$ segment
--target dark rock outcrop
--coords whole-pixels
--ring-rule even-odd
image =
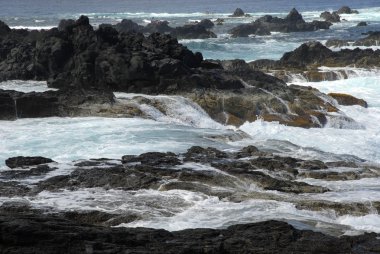
[[[361,22],[360,22],[356,25],[359,27],[367,26],[368,25],[367,22],[363,21]]]
[[[232,15],[229,16],[232,17],[242,17],[246,14],[244,12],[241,8],[237,8]]]
[[[354,105],[358,105],[367,108],[368,106],[368,105],[366,101],[347,94],[335,93],[329,93],[328,95],[332,97],[341,105],[350,106]]]
[[[207,26],[210,26],[205,23],[197,23],[193,24],[185,25],[181,27],[176,27],[171,33],[172,36],[177,38],[180,39],[198,39],[217,38],[216,34],[208,30],[207,31]]]
[[[40,215],[0,214],[1,236],[1,249],[7,253],[124,253],[234,253],[238,252],[243,253],[332,253],[340,254],[347,253],[364,253],[368,250],[375,250],[379,248],[379,241],[376,234],[367,234],[360,236],[346,236],[338,238],[307,230],[298,230],[284,222],[274,221],[261,222],[252,224],[238,225],[231,226],[225,229],[193,229],[171,232],[165,230],[141,228],[119,228],[97,227],[79,223],[56,216]]]
[[[333,23],[337,23],[340,22],[340,17],[338,13],[337,12],[333,12],[331,13],[326,11],[322,13],[321,13],[320,17],[324,19],[325,21]]]
[[[243,24],[236,27],[230,30],[230,34],[234,37],[245,37],[249,35],[265,35],[270,34],[271,31],[276,32],[281,32],[285,33],[294,32],[300,32],[313,31],[321,29],[328,29],[332,25],[330,22],[318,21],[314,21],[309,23],[305,22],[302,16],[296,9],[292,9],[288,15],[284,19],[268,15],[264,16],[249,24]]]
[[[112,92],[105,90],[88,90],[70,89],[71,88],[54,91],[49,91],[40,93],[36,92],[25,93],[12,91],[2,90],[0,88],[0,115],[2,120],[13,120],[19,118],[34,118],[38,117],[67,116],[77,116],[100,115],[102,106],[108,107],[112,107],[114,101],[114,97]]]
[[[336,12],[339,14],[357,14],[360,13],[356,10],[352,10],[349,6],[343,6]]]
[[[216,120],[222,123],[239,125],[247,121],[252,121],[260,117],[268,121],[274,121],[300,127],[321,127],[325,123],[326,115],[334,107],[323,102],[318,91],[299,87],[288,87],[280,80],[254,69],[243,61],[204,61],[202,54],[191,52],[170,35],[154,33],[148,36],[132,32],[119,32],[110,25],[102,25],[96,30],[90,25],[87,17],[83,16],[76,21],[67,25],[61,31],[55,28],[47,31],[20,32],[13,30],[0,38],[0,80],[21,79],[47,80],[50,87],[59,88],[58,92],[32,93],[23,94],[9,91],[1,92],[0,115],[4,119],[14,119],[20,117],[76,116],[90,115],[115,116],[137,116],[139,110],[132,106],[130,111],[117,106],[112,95],[112,91],[151,94],[171,94],[182,95],[195,101]],[[179,37],[211,36],[213,33],[207,30],[203,22],[173,29],[172,33]],[[288,16],[286,20],[296,26],[305,26],[302,16],[294,10]],[[318,51],[306,58],[310,61],[321,58]],[[304,61],[301,53],[298,58],[294,57],[294,61]],[[128,22],[124,20],[126,27],[136,27]],[[100,101],[93,100],[99,97]]]
[[[206,29],[210,29],[214,27],[215,26],[213,22],[209,19],[205,19],[201,20],[198,24],[206,28]]]
[[[5,163],[8,167],[13,169],[14,168],[23,167],[32,166],[49,163],[55,162],[54,161],[48,158],[40,157],[41,156],[33,157],[26,157],[21,156],[17,157],[13,157],[6,160]]]
[[[143,31],[149,33],[159,33],[163,34],[166,33],[170,33],[174,30],[173,28],[169,26],[169,22],[168,21],[154,20],[153,20],[145,27]]]
[[[125,19],[124,19],[119,23],[114,26],[114,27],[118,32],[127,33],[135,32],[136,33],[144,31],[144,27],[139,25],[131,20]]]
[[[279,61],[270,61],[260,60],[252,62],[251,65],[257,69],[266,70],[270,69],[275,70],[285,69],[288,70],[313,70],[320,66],[335,67],[340,67],[353,66],[367,68],[375,67],[379,66],[380,60],[380,50],[364,49],[364,50],[357,48],[352,50],[348,49],[343,49],[343,50],[334,52],[323,45],[319,42],[309,42],[303,44],[292,52],[286,52]],[[339,41],[338,41],[338,43],[344,43]]]

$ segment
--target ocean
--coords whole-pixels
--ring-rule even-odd
[[[370,107],[348,106],[338,106],[344,114],[356,120],[355,124],[338,125],[331,119],[324,128],[302,129],[259,120],[245,123],[239,128],[221,125],[213,120],[200,108],[183,98],[168,95],[161,98],[170,108],[170,115],[162,115],[156,108],[146,108],[146,112],[152,119],[132,118],[55,118],[21,119],[14,121],[0,121],[0,170],[5,170],[5,158],[21,155],[40,155],[68,165],[74,160],[96,158],[118,159],[125,154],[138,154],[149,151],[172,152],[184,152],[190,147],[195,145],[215,147],[219,149],[234,150],[250,145],[298,158],[318,159],[323,161],[363,159],[380,166],[380,70],[348,67],[330,71],[346,72],[346,76],[334,81],[310,82],[305,79],[295,77],[288,83],[314,87],[325,93],[334,92],[347,93],[367,101]],[[214,29],[219,38],[179,41],[191,50],[201,52],[206,59],[242,59],[248,61],[265,58],[277,60],[286,52],[293,50],[305,42],[317,40],[323,43],[332,38],[355,40],[364,37],[363,33],[380,30],[380,2],[376,0],[352,1],[332,0],[298,1],[266,0],[255,1],[201,0],[190,1],[176,0],[169,1],[127,0],[16,0],[10,1],[0,0],[0,19],[13,28],[46,29],[56,26],[62,18],[77,18],[81,15],[87,15],[94,26],[104,23],[114,24],[124,19],[131,19],[140,24],[145,25],[152,20],[167,20],[174,26],[207,18],[211,19],[224,18],[225,24]],[[100,210],[114,212],[138,211],[145,215],[143,219],[120,226],[164,228],[170,230],[201,227],[219,228],[238,223],[245,223],[273,219],[314,222],[321,228],[331,225],[348,227],[347,232],[358,231],[369,231],[380,232],[380,216],[375,212],[364,216],[346,215],[342,216],[329,212],[299,210],[291,202],[268,200],[249,200],[238,203],[228,202],[204,194],[181,190],[173,190],[165,192],[153,190],[128,191],[96,189],[83,189],[78,191],[42,192],[33,197],[21,197],[37,207],[55,207],[59,210],[72,209]],[[342,15],[343,21],[332,26],[330,30],[300,33],[275,33],[271,35],[245,38],[231,38],[226,32],[238,23],[248,23],[265,14],[283,17],[294,7],[298,9],[307,21],[319,19],[320,12],[336,10],[347,4],[361,13],[352,15]],[[305,194],[306,199],[318,199],[338,202],[369,201],[380,201],[380,178],[345,181],[308,180],[314,184],[331,187],[333,191],[322,194]],[[39,92],[48,90],[46,82],[26,81],[7,81],[0,83],[0,89],[12,89],[26,92],[35,91]],[[234,18],[228,17],[238,6],[252,17]],[[369,22],[367,27],[356,27],[359,21]],[[116,97],[121,100],[129,94],[115,93]],[[66,172],[67,168],[63,167],[59,172]],[[9,199],[2,197],[0,203]],[[371,47],[380,50],[380,45]]]

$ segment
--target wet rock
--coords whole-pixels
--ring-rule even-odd
[[[56,169],[57,168],[52,168],[47,165],[39,165],[39,166],[31,168],[28,170],[13,170],[0,172],[0,175],[5,178],[8,179],[14,179],[25,178],[33,176],[39,176],[44,175]]]
[[[328,95],[332,97],[341,105],[349,106],[356,105],[363,106],[361,107],[367,108],[368,106],[367,102],[362,99],[357,98],[351,95],[338,93],[329,93]]]
[[[122,162],[126,164],[129,163],[134,163],[138,162],[145,165],[156,166],[174,166],[182,164],[174,153],[167,153],[151,152],[147,152],[149,153],[145,153],[138,156],[134,156],[126,155],[122,157]]]
[[[67,188],[74,190],[81,188],[89,188],[102,187],[107,189],[116,188],[127,190],[135,190],[151,188],[157,188],[160,178],[156,177],[155,175],[148,172],[141,172],[132,168],[125,168],[121,165],[110,167],[80,168],[76,169],[69,175],[53,177],[39,183],[38,188],[39,191],[46,190],[52,191]]]
[[[321,29],[328,29],[332,25],[330,22],[314,21],[309,23],[305,22],[302,16],[296,9],[292,9],[285,19],[275,17],[268,15],[264,16],[249,24],[243,24],[236,27],[232,29],[229,33],[234,37],[246,37],[249,35],[267,35],[271,32],[281,32],[285,33],[294,32],[298,32],[313,31]]]
[[[319,16],[323,19],[328,22],[335,23],[341,22],[340,21],[340,17],[338,13],[337,12],[333,12],[331,13],[326,11],[324,12]]]
[[[242,17],[246,14],[244,12],[241,8],[237,8],[232,15],[229,16],[232,17]]]
[[[218,25],[224,25],[222,24],[226,21],[225,20],[221,18],[217,18],[215,22],[217,26]]]
[[[15,181],[4,181],[6,182],[1,181],[0,184],[0,196],[5,197],[23,196],[28,194],[29,193],[31,189],[30,188]]]
[[[379,202],[361,203],[341,203],[328,201],[312,200],[301,200],[303,201],[298,201],[296,205],[297,209],[305,209],[315,211],[331,210],[339,216],[349,215],[356,216],[364,216],[369,213],[373,212],[374,209],[378,211],[380,210],[380,206]]]
[[[300,168],[310,170],[315,170],[326,169],[328,168],[324,162],[317,160],[311,160],[309,161],[305,161],[297,162],[297,166]]]
[[[360,22],[356,25],[359,27],[363,27],[368,25],[367,22],[363,21],[361,22]]]
[[[197,146],[194,146],[189,149],[188,150],[184,155],[185,158],[184,161],[203,162],[208,162],[214,159],[226,158],[228,157],[227,153],[223,152],[211,147],[205,148]]]
[[[343,6],[336,12],[339,14],[357,14],[360,13],[356,10],[352,10],[349,6]]]
[[[16,157],[8,158],[5,162],[6,165],[10,168],[25,167],[29,166],[33,166],[43,164],[50,163],[54,162],[54,161],[48,158],[40,157],[41,156],[31,157],[27,157],[20,156]]]

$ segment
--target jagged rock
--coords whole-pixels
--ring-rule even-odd
[[[281,70],[294,70],[298,71],[311,70],[316,70],[319,66],[338,67],[353,66],[367,68],[375,67],[379,66],[380,60],[380,50],[364,49],[364,50],[357,48],[352,50],[348,49],[344,49],[340,51],[332,51],[319,42],[309,42],[303,44],[292,52],[286,52],[279,61],[269,61],[263,60],[255,61],[251,64],[260,70],[265,70],[267,71],[272,69]]]
[[[349,42],[345,40],[335,39],[331,39],[327,41],[325,45],[327,46],[325,47],[340,47],[349,46]]]
[[[341,105],[349,106],[356,105],[363,106],[361,107],[367,108],[368,106],[367,102],[365,100],[357,98],[351,95],[338,93],[329,93],[328,95],[332,97]]]
[[[114,26],[117,31],[120,32],[128,33],[133,32],[137,33],[143,31],[144,27],[139,25],[131,20],[125,19],[122,20],[122,21]]]
[[[232,15],[229,16],[232,17],[242,17],[246,14],[244,12],[241,8],[237,8]]]
[[[75,24],[75,20],[71,19],[64,19],[60,21],[58,26],[58,30],[60,31],[64,31],[70,27],[74,26]]]
[[[27,157],[20,156],[16,157],[8,158],[5,162],[8,167],[13,169],[14,168],[23,167],[32,166],[49,163],[55,162],[54,161],[48,158],[40,157],[41,156],[31,157]]]
[[[144,29],[144,31],[148,33],[170,33],[174,30],[173,28],[169,26],[169,22],[168,21],[152,20]]]
[[[191,24],[180,27],[176,27],[171,33],[171,35],[179,39],[198,39],[217,38],[216,34],[212,32],[207,30],[204,24],[198,23],[194,24]]]
[[[336,12],[339,14],[357,14],[360,13],[356,10],[353,10],[349,7],[347,6],[343,6]]]
[[[215,26],[213,22],[209,19],[205,19],[201,20],[198,24],[206,28],[206,29],[210,29],[214,27]]]
[[[0,21],[0,36],[3,36],[9,33],[10,31],[11,33],[11,30],[7,24],[6,24],[2,21]]]
[[[371,32],[367,37],[360,39],[354,42],[353,46],[375,46],[379,45],[380,39],[380,32]]]
[[[271,31],[276,32],[282,32],[286,33],[293,32],[298,32],[313,31],[321,29],[328,29],[332,25],[330,22],[314,21],[309,23],[305,22],[302,16],[296,9],[292,9],[285,19],[274,17],[268,15],[264,16],[249,24],[243,24],[236,27],[230,30],[229,33],[234,37],[246,37],[251,34],[256,35],[268,35]]]
[[[326,11],[322,13],[321,13],[320,17],[324,19],[324,20],[328,22],[335,23],[340,22],[340,17],[338,13],[337,12],[333,12],[331,13]]]

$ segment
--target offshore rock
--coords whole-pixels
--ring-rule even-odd
[[[246,14],[244,12],[241,8],[237,8],[232,15],[229,16],[232,17],[242,17]]]
[[[294,32],[300,32],[313,31],[321,29],[328,29],[332,24],[329,22],[319,21],[315,21],[308,23],[304,20],[302,16],[296,9],[292,9],[288,15],[284,19],[268,15],[264,16],[249,24],[243,24],[231,29],[229,33],[234,37],[246,37],[249,35],[267,35],[271,32],[281,32],[285,33]]]
[[[246,121],[253,121],[259,118],[299,127],[322,127],[326,121],[326,115],[335,107],[318,98],[323,95],[316,90],[299,87],[288,87],[280,80],[254,69],[252,65],[239,60],[231,61],[204,61],[201,53],[193,53],[169,35],[154,33],[148,36],[139,33],[119,32],[110,25],[101,25],[97,31],[90,25],[87,17],[83,16],[73,23],[71,21],[60,30],[55,28],[47,31],[20,32],[13,30],[0,38],[0,80],[19,79],[48,80],[48,86],[61,89],[42,93],[22,93],[7,91],[0,91],[0,119],[14,119],[22,117],[77,116],[144,116],[136,106],[123,104],[113,99],[112,91],[131,93],[181,95],[194,100],[214,119],[224,124],[240,125]],[[199,36],[198,30],[209,35],[211,33],[205,27],[209,22],[203,22],[174,29],[178,36]],[[294,9],[285,20],[291,23],[303,23],[302,16]],[[320,50],[316,49],[307,59],[320,58]],[[123,21],[125,27],[136,27],[129,22]],[[303,50],[295,61],[302,61]]]
[[[321,13],[320,17],[324,19],[325,21],[333,23],[337,23],[340,22],[340,17],[338,13],[337,12],[333,12],[331,13],[326,11],[322,13]]]
[[[343,6],[336,12],[339,14],[357,14],[360,13],[356,10],[352,10],[349,6]]]
[[[279,61],[274,61],[260,60],[250,63],[250,65],[259,70],[290,70],[294,71],[317,70],[317,68],[322,66],[333,67],[342,67],[353,66],[363,68],[380,67],[380,50],[362,49],[357,48],[352,50],[348,49],[344,49],[335,52],[318,42],[309,42],[303,44],[292,52],[286,52]]]

